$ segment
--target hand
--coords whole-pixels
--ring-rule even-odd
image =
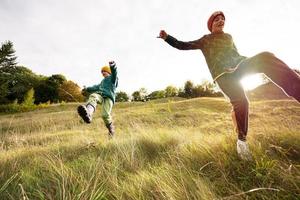
[[[84,96],[88,96],[87,87],[85,85],[81,91],[81,94]]]
[[[161,30],[158,37],[156,38],[161,38],[165,40],[166,40],[168,35],[165,31],[166,30]]]
[[[115,61],[109,61],[109,65],[112,66],[114,66],[115,65]]]

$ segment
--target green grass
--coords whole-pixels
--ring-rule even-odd
[[[0,199],[76,199],[80,200],[107,199],[236,199],[300,199],[300,107],[297,102],[289,100],[265,101],[255,101],[250,104],[249,144],[253,154],[253,161],[241,161],[236,154],[236,135],[233,131],[230,113],[230,105],[221,98],[200,98],[191,100],[175,99],[142,103],[120,103],[115,106],[113,112],[117,134],[113,140],[108,140],[107,131],[101,119],[99,109],[95,115],[93,123],[88,125],[83,123],[77,115],[76,110],[77,104],[58,105],[34,111],[23,113],[0,115]]]

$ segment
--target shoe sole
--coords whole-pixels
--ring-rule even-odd
[[[83,108],[85,107],[81,105],[80,107],[79,105],[77,109],[78,113],[84,121],[84,122],[89,123],[91,123],[91,121],[88,116],[88,114],[85,108]]]

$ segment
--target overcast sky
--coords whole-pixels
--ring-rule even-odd
[[[188,51],[182,51],[175,49],[156,37],[161,29],[180,40],[187,41],[197,39],[209,33],[206,26],[207,20],[211,13],[217,10],[221,10],[225,13],[226,19],[224,31],[232,35],[240,54],[247,56],[252,56],[262,51],[271,51],[281,59],[293,68],[300,69],[300,13],[300,0],[294,0],[200,0],[70,0],[0,0],[0,43],[9,40],[13,42],[19,64],[29,68],[35,73],[49,76],[53,74],[62,74],[82,87],[98,84],[101,80],[100,68],[111,60],[116,60],[119,72],[119,90],[130,93],[144,86],[148,91],[163,89],[169,85],[182,86],[186,80],[191,80],[198,85],[204,80],[211,80],[205,60],[200,50]]]

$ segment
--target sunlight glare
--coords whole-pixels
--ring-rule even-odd
[[[263,84],[263,78],[261,74],[254,74],[256,75],[251,75],[247,76],[241,80],[242,85],[245,90],[251,90],[257,87],[262,84]]]

